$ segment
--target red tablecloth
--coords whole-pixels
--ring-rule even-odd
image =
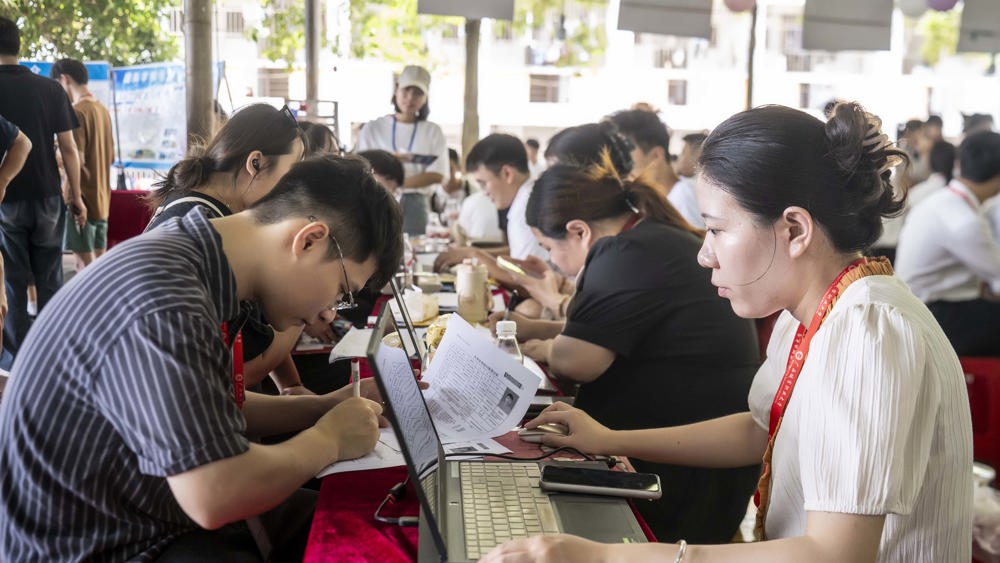
[[[418,527],[402,527],[376,522],[373,517],[375,510],[390,488],[407,477],[405,466],[375,470],[335,474],[323,479],[304,560],[306,562],[369,562],[390,563],[415,561],[417,555]],[[413,489],[413,484],[409,483],[404,497],[397,503],[387,505],[382,514],[388,516],[418,516],[419,504]],[[541,454],[540,446],[521,441],[513,431],[496,439],[519,457],[531,457]],[[640,516],[635,513],[649,541],[655,541],[655,537]]]

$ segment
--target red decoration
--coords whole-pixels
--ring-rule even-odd
[[[753,8],[756,4],[756,0],[724,0],[726,6],[731,10],[735,12],[740,12],[749,10]]]

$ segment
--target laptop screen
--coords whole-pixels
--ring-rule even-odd
[[[439,462],[443,457],[439,439],[430,414],[404,349],[388,347],[382,343],[383,336],[396,330],[395,322],[390,308],[386,305],[380,313],[367,350],[367,357],[381,395],[387,406],[387,412],[397,436],[408,470],[421,504],[423,518],[428,520],[439,554],[446,554],[446,549],[437,519],[437,497],[435,492],[427,493],[423,487],[433,484]]]

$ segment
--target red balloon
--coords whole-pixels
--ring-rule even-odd
[[[929,8],[940,11],[946,11],[952,9],[956,5],[958,0],[928,0],[927,3]]]
[[[756,0],[724,0],[726,6],[731,10],[735,12],[740,12],[752,9],[756,3]]]

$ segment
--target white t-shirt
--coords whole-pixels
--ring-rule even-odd
[[[705,223],[697,204],[694,185],[695,184],[683,178],[680,178],[671,189],[667,196],[668,201],[672,204],[689,223],[697,228],[701,229],[705,229]]]
[[[531,255],[537,256],[543,260],[548,261],[548,253],[539,245],[526,221],[526,209],[533,187],[534,181],[530,179],[520,186],[507,212],[507,234],[510,256],[516,259],[524,259]]]
[[[771,500],[766,522],[767,538],[776,539],[803,535],[807,511],[815,511],[886,516],[878,557],[878,562],[969,561],[971,556],[972,506],[972,438],[970,412],[963,372],[949,342],[927,308],[894,276],[868,276],[848,286],[811,342],[811,348],[786,409],[773,451]],[[800,324],[786,311],[776,322],[767,350],[767,358],[755,378],[749,396],[750,409],[757,424],[767,430],[773,398],[784,372],[794,335]]]
[[[529,159],[528,163],[529,171],[529,175],[532,180],[536,180],[546,169],[546,162],[543,157],[539,156],[534,164]]]
[[[995,292],[1000,292],[1000,247],[976,197],[961,181],[953,180],[948,186],[929,195],[909,212],[900,235],[894,266],[897,274],[910,288],[916,296],[926,303],[938,301],[965,301],[981,297],[980,284],[984,281],[990,284]]]
[[[462,201],[459,215],[458,222],[468,237],[475,239],[494,240],[499,241],[503,239],[503,234],[499,227],[498,209],[482,191],[474,191]]]
[[[429,164],[403,163],[406,177],[426,172],[436,172],[447,178],[450,173],[446,139],[441,129],[437,124],[427,121],[419,121],[412,123],[395,122],[394,115],[386,115],[369,122],[361,129],[356,150],[358,152],[371,149],[379,149],[394,153],[437,155],[436,160]],[[393,124],[395,123],[395,137],[393,133]],[[431,190],[425,190],[429,194]]]

